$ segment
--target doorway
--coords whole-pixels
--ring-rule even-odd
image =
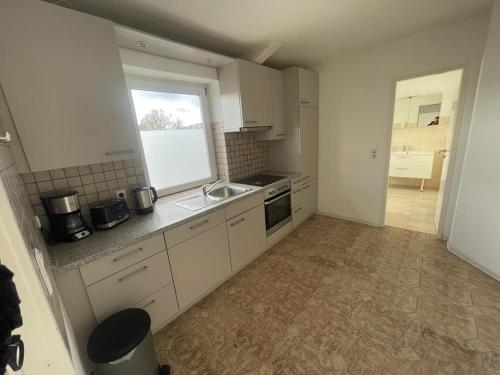
[[[385,225],[432,234],[438,234],[443,205],[454,131],[457,117],[463,73],[463,69],[456,69],[437,74],[432,74],[398,81],[396,86],[390,155],[389,173],[385,217]]]

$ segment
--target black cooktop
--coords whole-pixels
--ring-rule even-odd
[[[240,180],[234,181],[237,183],[261,187],[266,186],[275,182],[287,178],[283,176],[270,175],[258,174],[259,175],[254,175]]]

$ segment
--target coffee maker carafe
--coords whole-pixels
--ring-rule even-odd
[[[61,242],[73,242],[84,238],[92,234],[92,230],[85,224],[81,216],[80,205],[76,191],[63,191],[59,192],[51,193],[41,197],[42,202],[49,219],[53,235],[55,240]]]

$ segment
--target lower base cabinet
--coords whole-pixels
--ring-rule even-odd
[[[157,332],[162,328],[177,314],[179,310],[174,285],[171,283],[139,302],[135,307],[146,310],[149,314],[151,318],[151,330],[154,335]]]
[[[293,227],[297,227],[301,224],[316,212],[317,208],[317,201],[318,197],[317,192],[317,180],[315,179],[304,183],[295,189],[292,193],[292,219]]]
[[[266,235],[264,206],[260,205],[227,221],[227,229],[229,240],[231,258],[232,270],[237,271],[261,253],[265,249],[266,243]]]
[[[180,309],[184,309],[192,304],[223,280],[229,276],[231,272],[231,266],[227,231],[225,222],[214,227],[171,248],[168,251],[173,277]]]

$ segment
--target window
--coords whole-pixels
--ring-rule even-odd
[[[141,81],[129,80],[129,86],[134,108],[146,166],[146,173],[149,183],[157,189],[160,195],[164,195],[195,187],[216,180],[216,173],[213,143],[210,126],[207,117],[207,104],[205,88],[201,86],[153,81]]]

